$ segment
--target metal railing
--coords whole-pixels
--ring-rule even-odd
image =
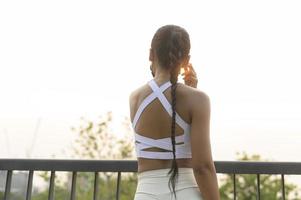
[[[58,171],[65,171],[72,172],[72,176],[70,192],[70,200],[75,200],[77,173],[80,172],[94,172],[94,190],[93,199],[97,200],[99,191],[98,190],[99,183],[98,178],[98,172],[117,172],[116,200],[119,200],[120,196],[120,190],[121,172],[137,172],[138,166],[136,160],[71,160],[49,159],[0,159],[0,171],[7,171],[4,194],[4,200],[8,200],[11,188],[12,176],[14,170],[20,170],[29,172],[27,181],[26,200],[31,200],[32,186],[34,171],[51,171],[48,195],[48,200],[54,200],[54,185],[55,173]],[[257,174],[257,199],[260,200],[260,174],[281,174],[281,181],[282,199],[285,200],[285,175],[301,175],[301,163],[297,162],[266,162],[244,161],[214,161],[217,173],[232,174],[233,182],[234,200],[236,200],[236,174]]]

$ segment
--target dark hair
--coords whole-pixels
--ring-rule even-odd
[[[180,65],[183,60],[188,57],[190,50],[190,40],[189,35],[185,29],[179,26],[173,25],[165,25],[157,30],[153,38],[151,43],[151,47],[156,55],[158,59],[158,64],[163,68],[170,70],[171,77],[170,80],[172,84],[171,88],[172,104],[172,117],[171,132],[171,136],[173,151],[173,156],[172,165],[170,170],[168,174],[172,173],[168,184],[170,189],[170,182],[172,185],[173,191],[176,199],[175,184],[178,177],[178,168],[176,160],[175,143],[175,129],[176,107],[176,92],[178,75],[180,71]]]

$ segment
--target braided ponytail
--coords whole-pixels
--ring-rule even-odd
[[[172,144],[172,148],[173,158],[170,171],[169,170],[168,175],[171,174],[168,185],[170,190],[170,185],[172,185],[172,189],[176,199],[175,185],[178,178],[178,166],[176,160],[176,149],[175,147],[176,143],[175,139],[176,113],[176,91],[179,71],[181,66],[180,65],[184,58],[189,55],[190,47],[190,41],[189,36],[185,29],[175,25],[167,25],[158,29],[154,36],[152,40],[152,48],[154,49],[159,61],[159,65],[164,68],[170,70],[170,80],[172,84],[171,88],[172,108],[171,138]]]
[[[176,97],[177,79],[177,75],[174,71],[171,71],[171,78],[170,80],[172,84],[171,88],[172,106],[172,116],[171,133],[171,137],[173,152],[173,156],[172,165],[170,171],[167,173],[172,175],[171,176],[169,180],[169,189],[171,183],[173,191],[176,199],[175,184],[178,178],[178,166],[176,160],[175,137],[175,127],[176,109]]]

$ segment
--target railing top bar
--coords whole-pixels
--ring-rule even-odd
[[[269,162],[261,161],[217,161],[215,162],[216,170],[219,173],[227,173],[248,174],[291,174],[300,175],[301,173],[301,162],[273,162],[267,161]]]
[[[56,171],[84,171],[95,172],[99,171],[104,172],[119,172],[117,171],[126,172],[136,172],[138,167],[136,160],[84,160],[62,159],[0,159],[0,170],[23,170]]]
[[[136,160],[85,160],[63,159],[0,159],[0,170],[33,170],[38,171],[67,171],[104,172],[137,172],[138,166]],[[275,162],[241,161],[214,161],[217,173],[226,173],[249,174],[292,174],[301,175],[301,162]]]

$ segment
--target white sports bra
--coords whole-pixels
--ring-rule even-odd
[[[133,129],[135,133],[135,144],[136,156],[145,158],[154,159],[173,159],[172,144],[170,137],[158,139],[155,139],[143,136],[137,133],[135,130],[136,125],[142,113],[147,106],[154,100],[158,98],[165,109],[172,118],[172,107],[163,93],[164,91],[172,85],[170,81],[166,82],[159,87],[153,78],[152,80],[148,81],[148,84],[151,88],[154,91],[146,97],[142,102],[139,107],[134,117],[132,125]],[[191,158],[191,154],[190,129],[190,124],[186,123],[179,115],[176,111],[176,123],[184,130],[184,134],[175,137],[176,143],[183,143],[181,144],[175,144],[175,149],[176,159],[183,158]],[[155,147],[170,151],[171,152],[166,152],[144,151],[143,150],[147,148],[152,148],[150,147]]]

